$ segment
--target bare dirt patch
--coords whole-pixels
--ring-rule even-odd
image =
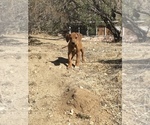
[[[100,97],[94,93],[88,90],[81,87],[72,87],[74,88],[69,88],[67,89],[62,97],[62,104],[60,108],[62,111],[62,113],[64,113],[70,117],[72,118],[70,119],[75,119],[88,120],[92,122],[90,123],[99,123],[103,121],[105,119],[110,117],[110,116],[106,111],[102,110],[102,107],[100,103]]]

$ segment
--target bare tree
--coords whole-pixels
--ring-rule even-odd
[[[43,32],[54,33],[58,32],[62,29],[63,29],[66,24],[68,20],[67,14],[66,14],[64,10],[65,10],[65,6],[68,2],[68,0],[61,1],[59,0],[54,0],[56,1],[50,0],[30,0],[29,3],[29,31],[30,33],[37,32]]]
[[[149,27],[147,27],[147,30],[142,29],[139,25],[138,22],[139,21],[141,21],[143,26],[149,26],[150,25],[149,21],[150,23],[150,14],[149,5],[150,5],[148,1],[146,0],[138,0],[130,1],[132,0],[127,0],[123,2],[123,11],[122,18],[124,27],[128,28],[129,29],[134,32],[134,34],[138,37],[139,41],[146,41],[148,32],[149,31]]]

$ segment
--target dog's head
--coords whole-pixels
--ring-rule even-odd
[[[79,41],[80,42],[82,38],[82,35],[79,33],[77,33],[73,32],[73,33],[66,35],[66,40],[67,42],[71,42],[72,45],[77,45]]]

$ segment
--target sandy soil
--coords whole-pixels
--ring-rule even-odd
[[[60,37],[55,37],[44,35],[37,35],[31,38],[29,42],[29,58],[28,56],[29,64],[29,76],[28,74],[29,80],[29,125],[117,125],[121,124],[121,71],[121,43],[111,43],[101,42],[94,39],[88,39],[84,38],[83,43],[85,51],[86,63],[81,63],[79,68],[67,69],[67,48],[61,49],[67,44],[65,40]]]
[[[118,43],[111,43],[101,42],[101,38],[97,37],[91,38],[84,37],[82,42],[85,50],[86,63],[81,63],[79,68],[73,68],[69,70],[67,68],[67,48],[61,49],[68,44],[63,38],[45,35],[44,34],[35,36],[29,40],[29,47],[28,44],[27,35],[15,34],[17,35],[1,36],[0,39],[0,86],[0,125],[22,125],[26,124],[33,125],[117,125],[126,124],[131,125],[135,124],[144,125],[142,124],[148,125],[150,122],[149,115],[150,117],[150,95],[149,97],[150,87],[149,83],[150,81],[149,73],[150,75],[149,41],[145,42],[137,42],[129,39],[128,42]]]
[[[150,80],[149,73],[150,75],[149,41],[143,42],[137,42],[129,39],[128,42],[118,43],[111,43],[101,42],[101,38],[96,37],[92,38],[84,37],[82,42],[85,50],[86,63],[81,63],[79,68],[73,68],[69,70],[67,68],[67,48],[61,49],[68,44],[63,38],[46,35],[37,35],[29,40],[29,47],[28,44],[28,36],[23,34],[17,34],[15,35],[9,35],[0,37],[0,84],[0,125],[22,125],[26,124],[33,125],[117,125],[126,124],[131,125],[135,124],[144,125],[142,124],[148,125],[150,122],[149,118],[150,114],[149,110],[150,108],[149,84]]]

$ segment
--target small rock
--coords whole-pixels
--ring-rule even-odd
[[[90,125],[94,125],[94,122],[92,121],[90,121]]]
[[[83,89],[83,87],[81,86],[78,87],[81,89]]]
[[[75,69],[79,69],[79,66],[75,66]]]
[[[41,59],[43,57],[39,56],[38,55],[38,59]]]
[[[0,110],[1,111],[5,110],[5,107],[2,107],[1,105]]]
[[[51,117],[49,118],[53,117],[52,113],[49,117]],[[50,113],[49,112],[49,114],[50,114]]]
[[[75,115],[78,116],[76,117],[83,119],[90,119],[91,117],[91,116],[84,114],[79,113]]]
[[[74,114],[74,110],[72,108],[70,111],[70,115],[73,115]]]
[[[28,111],[31,111],[32,109],[32,107],[28,107]]]
[[[21,59],[21,56],[17,56],[16,59]]]
[[[71,117],[74,113],[74,110],[72,108],[70,111],[66,111],[65,114],[65,115],[68,114],[66,115],[71,115]]]

